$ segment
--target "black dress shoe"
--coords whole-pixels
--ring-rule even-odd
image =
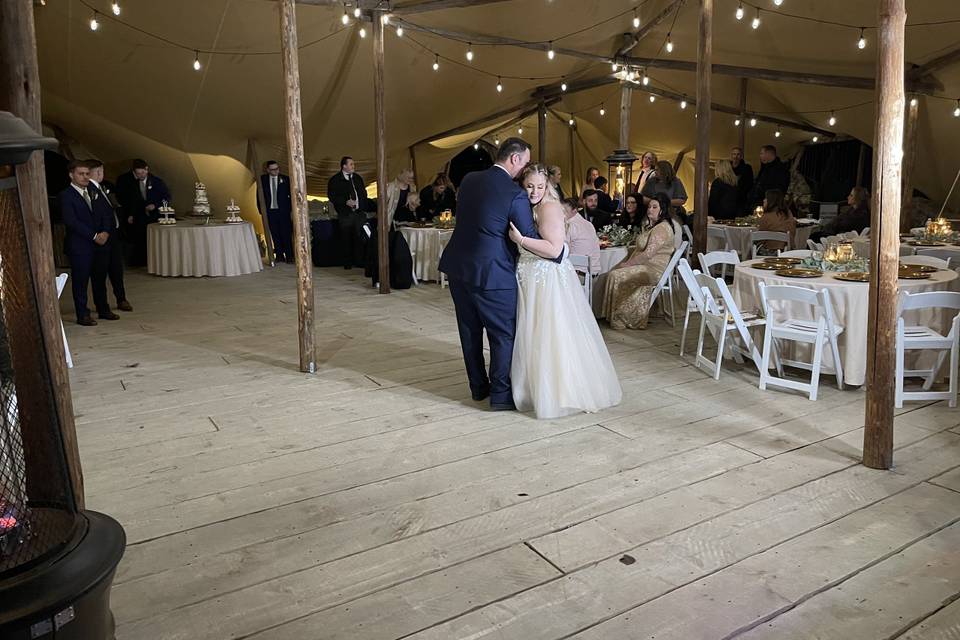
[[[119,320],[120,316],[112,312],[104,314],[98,314],[98,318],[104,320]]]
[[[117,309],[127,312],[132,312],[133,308],[131,304],[126,300],[124,300],[117,303]]]
[[[489,390],[471,391],[471,395],[473,400],[479,402],[485,400],[489,397]]]
[[[84,326],[95,326],[98,324],[91,316],[87,316],[77,320],[77,324]]]
[[[491,411],[515,411],[518,409],[513,402],[508,403],[491,403]]]

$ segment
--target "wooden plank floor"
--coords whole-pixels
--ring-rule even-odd
[[[960,414],[941,403],[912,404],[897,413],[895,470],[878,472],[858,465],[863,421],[863,391],[838,391],[826,377],[817,403],[787,392],[757,390],[755,371],[730,365],[715,382],[678,355],[679,332],[657,319],[646,332],[604,332],[624,386],[624,403],[603,413],[543,422],[517,413],[493,413],[469,399],[449,294],[433,285],[379,297],[356,272],[316,270],[320,371],[313,377],[297,372],[295,270],[284,264],[257,275],[219,279],[164,279],[128,272],[128,291],[136,312],[94,328],[66,326],[76,365],[71,374],[89,507],[109,513],[123,523],[130,541],[111,596],[120,640],[498,639],[749,638],[960,638]]]

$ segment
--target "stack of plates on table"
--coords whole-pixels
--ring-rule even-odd
[[[913,280],[928,279],[932,276],[930,275],[940,270],[935,267],[927,265],[901,264],[900,263],[898,277],[901,279],[909,279]]]
[[[821,271],[816,269],[800,268],[786,268],[775,271],[776,275],[784,277],[799,278],[814,278],[821,277],[824,273]]]
[[[840,272],[833,275],[835,279],[848,282],[870,282],[870,274],[866,272],[859,272],[851,271],[849,272]]]

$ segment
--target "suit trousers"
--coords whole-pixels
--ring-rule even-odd
[[[366,213],[355,211],[347,215],[342,215],[338,218],[340,233],[340,240],[343,251],[343,265],[349,268],[355,266],[362,267],[365,263],[364,248],[366,243],[362,228],[366,220]]]
[[[104,315],[111,313],[107,297],[106,284],[107,270],[110,258],[110,251],[104,246],[90,253],[78,252],[70,252],[72,291],[77,319],[82,319],[90,315],[87,305],[88,300],[87,295],[88,286],[92,285],[94,301],[98,314]]]
[[[117,304],[126,300],[125,290],[123,277],[124,275],[123,256],[124,250],[123,242],[119,234],[119,230],[114,229],[115,233],[111,237],[107,244],[108,252],[107,271]]]
[[[268,212],[268,220],[271,236],[273,240],[274,255],[277,262],[286,261],[294,259],[292,239],[292,224],[290,212],[284,213],[278,209],[270,209]]]
[[[517,289],[487,290],[476,288],[459,281],[449,280],[449,287],[455,307],[461,344],[470,387],[473,393],[482,395],[489,390],[491,404],[513,404],[510,375],[516,326]],[[485,367],[483,349],[483,333],[485,329],[490,349],[489,377]]]

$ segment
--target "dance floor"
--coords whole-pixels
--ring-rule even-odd
[[[788,392],[757,390],[755,370],[730,366],[717,383],[678,355],[679,332],[657,319],[646,332],[605,333],[625,390],[621,406],[598,414],[542,422],[520,413],[492,413],[469,399],[449,294],[434,284],[379,297],[356,271],[316,270],[316,313],[321,370],[314,376],[298,373],[295,269],[284,264],[254,275],[213,279],[163,279],[129,272],[127,288],[136,312],[93,328],[66,325],[76,365],[70,374],[89,506],[121,521],[129,541],[111,596],[120,640],[435,639],[597,640],[750,638],[927,639],[955,637],[960,621],[960,414],[943,403],[913,403],[897,413],[895,470],[881,473],[858,465],[865,395],[859,390],[840,391],[825,377],[817,403]]]

